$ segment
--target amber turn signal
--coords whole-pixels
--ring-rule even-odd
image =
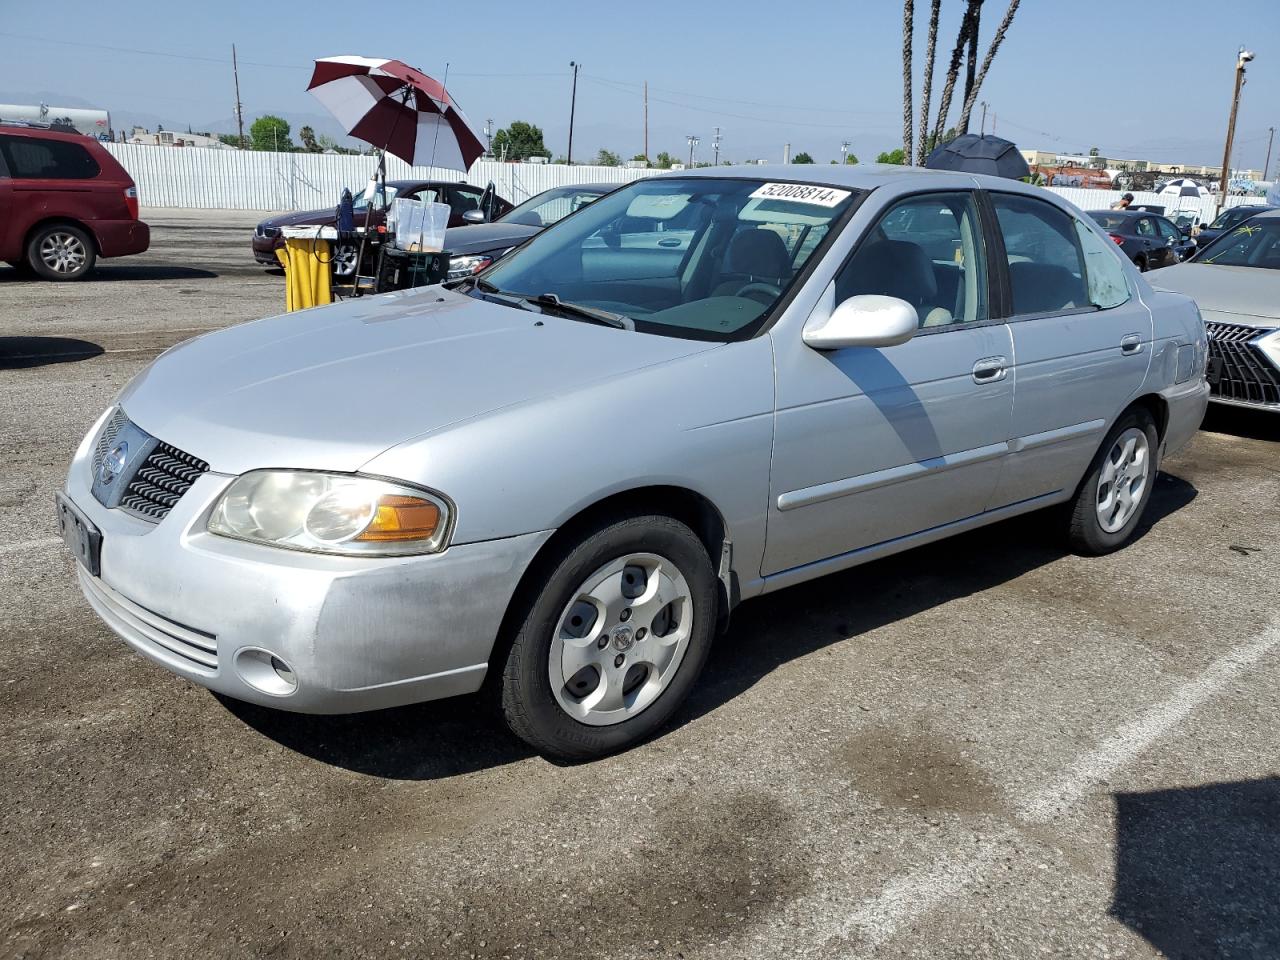
[[[397,495],[384,495],[379,498],[373,519],[362,533],[353,539],[357,541],[372,542],[391,542],[428,539],[436,532],[441,520],[440,509],[433,502],[420,498]]]

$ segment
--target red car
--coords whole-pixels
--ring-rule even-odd
[[[0,123],[0,261],[51,280],[83,279],[93,268],[98,257],[117,257],[144,252],[149,247],[149,227],[138,219],[138,193],[133,179],[99,142],[83,135]]]

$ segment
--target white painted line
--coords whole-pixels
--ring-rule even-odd
[[[10,544],[0,544],[0,555],[22,552],[30,550],[41,549],[57,545],[62,543],[61,538],[52,537],[19,542]]]
[[[1230,651],[1193,679],[1177,687],[1170,696],[1122,726],[1095,749],[1077,759],[1052,783],[1017,802],[1015,819],[1029,825],[1044,824],[1064,816],[1096,787],[1186,720],[1195,709],[1220,692],[1280,644],[1280,619],[1270,624],[1257,638]],[[1000,859],[1017,854],[1019,830],[1014,825],[981,839],[981,846],[968,855],[944,856],[918,871],[903,874],[883,886],[876,897],[862,904],[847,917],[837,936],[843,938],[860,937],[876,947],[891,939],[905,925],[919,920],[985,874]]]

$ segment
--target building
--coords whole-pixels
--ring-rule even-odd
[[[153,134],[141,126],[134,126],[131,131],[123,140],[128,143],[182,147],[194,147],[212,149],[235,149],[215,137],[202,134],[159,130]]]
[[[1128,173],[1147,172],[1204,179],[1219,180],[1221,176],[1221,166],[1163,163],[1150,160],[1069,154],[1031,149],[1019,151],[1030,167],[1082,167]],[[1231,175],[1232,179],[1257,181],[1262,179],[1262,171],[1249,169],[1233,169]]]

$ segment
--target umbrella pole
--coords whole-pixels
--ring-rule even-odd
[[[362,296],[362,289],[359,282],[359,271],[363,261],[367,243],[374,199],[379,193],[375,187],[374,197],[366,198],[366,216],[355,267],[355,296]],[[381,185],[381,192],[385,197],[385,151],[380,149],[378,165],[375,172],[375,181]]]

